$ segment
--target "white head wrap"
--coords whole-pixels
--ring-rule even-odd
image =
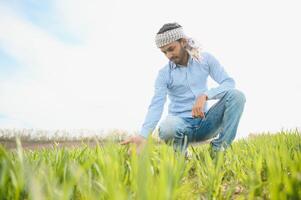
[[[159,48],[177,40],[182,38],[186,38],[187,42],[187,44],[186,48],[185,48],[190,55],[194,58],[198,60],[200,60],[201,56],[201,45],[195,40],[191,38],[189,38],[185,35],[182,27],[177,27],[179,28],[172,29],[156,35],[155,39],[156,45]]]
[[[186,49],[186,50],[190,55],[191,56],[199,61],[201,60],[201,48],[202,50],[200,43],[192,38],[186,38],[187,40],[187,45],[185,49]]]
[[[183,38],[185,38],[185,33],[184,35],[183,28],[181,27],[177,28],[174,29],[170,30],[169,30],[163,33],[157,34],[155,40],[157,47],[159,48],[177,40]]]

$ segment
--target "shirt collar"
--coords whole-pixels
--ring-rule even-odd
[[[170,61],[169,61],[171,68],[174,69],[177,67],[185,67],[187,66],[178,65],[180,64],[175,64],[174,62]],[[189,56],[188,60],[187,67],[190,65],[191,65],[194,59],[193,57],[188,54]]]

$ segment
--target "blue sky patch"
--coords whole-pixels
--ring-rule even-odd
[[[9,76],[12,76],[16,71],[21,69],[21,67],[18,61],[12,56],[5,52],[1,46],[0,47],[0,79],[2,79]]]
[[[78,35],[73,33],[69,28],[68,30],[68,25],[64,24],[63,20],[61,20],[59,15],[55,8],[54,1],[48,0],[11,0],[5,4],[16,10],[19,15],[23,18],[29,21],[33,24],[39,27],[55,37],[61,41],[68,44],[75,45],[79,45],[83,42]]]

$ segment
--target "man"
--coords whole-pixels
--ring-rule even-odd
[[[140,134],[129,138],[120,144],[136,143],[138,151],[142,148],[149,134],[152,133],[161,117],[166,99],[167,94],[170,100],[167,118],[159,125],[159,137],[167,142],[171,141],[173,143],[175,150],[185,153],[189,142],[203,141],[214,138],[210,143],[211,149],[215,152],[222,151],[228,147],[234,139],[236,134],[238,125],[244,108],[245,100],[244,94],[235,88],[235,82],[227,73],[214,56],[206,52],[201,52],[195,41],[185,35],[181,26],[176,23],[170,23],[163,25],[156,36],[156,45],[165,55],[169,60],[168,64],[163,67],[159,72],[155,82],[155,91],[141,130]],[[219,86],[208,90],[207,85],[207,81],[208,75],[219,84]],[[219,99],[208,111],[207,100]]]

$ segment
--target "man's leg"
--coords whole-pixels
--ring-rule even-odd
[[[189,130],[188,124],[180,117],[174,116],[167,116],[165,120],[160,123],[159,128],[159,137],[167,143],[173,143],[174,149],[183,153],[185,153],[188,146],[188,139],[187,135]]]
[[[245,101],[246,101],[245,97],[243,93],[236,89],[232,89],[224,93],[226,94],[214,105],[210,108],[206,114],[206,118],[201,120],[200,127],[196,131],[195,135],[196,141],[201,141],[209,139],[214,137],[218,134],[218,137],[211,141],[212,148],[215,150],[221,150],[227,148],[231,144],[234,139],[236,135],[238,124],[244,108]]]

